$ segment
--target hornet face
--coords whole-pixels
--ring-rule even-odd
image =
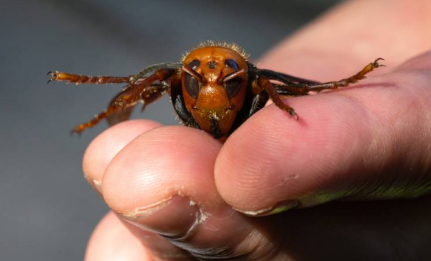
[[[195,50],[186,56],[183,62],[182,73],[182,91],[186,108],[191,114],[200,128],[218,138],[228,135],[238,113],[241,109],[243,105],[246,91],[248,77],[247,70],[248,68],[247,63],[241,55],[231,49],[220,47],[208,47]]]

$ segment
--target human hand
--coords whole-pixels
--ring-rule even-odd
[[[391,32],[393,14],[383,2],[359,1],[346,4],[290,39],[261,61],[259,67],[286,71],[290,74],[322,81],[339,79],[350,75],[378,56],[386,57],[388,70],[380,70],[356,86],[327,93],[285,100],[299,113],[300,121],[296,122],[273,105],[266,107],[243,124],[223,145],[202,131],[178,126],[161,127],[158,123],[143,120],[127,122],[104,131],[89,147],[84,158],[84,170],[86,177],[116,213],[120,213],[120,219],[111,213],[101,223],[91,239],[86,260],[195,260],[189,253],[204,259],[261,260],[323,260],[332,259],[367,260],[420,259],[431,255],[428,245],[431,235],[431,198],[403,199],[423,195],[431,190],[431,151],[430,111],[431,53],[420,56],[398,67],[403,60],[430,47],[430,39],[424,39],[404,53],[400,53],[412,33],[406,29],[398,36],[392,35],[389,44],[385,32]],[[295,206],[303,208],[263,217],[249,217],[231,208],[250,214],[270,211],[275,206],[286,208]],[[398,198],[390,201],[341,201],[326,203],[338,199],[377,199]],[[342,41],[320,41],[316,47],[316,39],[336,39],[341,33]],[[368,19],[361,24],[356,19],[363,19],[366,10]],[[385,26],[376,21],[388,22]],[[391,1],[391,6],[401,2]],[[352,31],[343,31],[344,26]]]

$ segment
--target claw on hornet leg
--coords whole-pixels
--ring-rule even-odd
[[[373,63],[373,64],[375,68],[382,67],[386,67],[386,65],[378,63],[380,62],[378,61],[386,61],[382,58],[377,58]]]

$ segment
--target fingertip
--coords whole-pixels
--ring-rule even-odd
[[[142,134],[135,138],[128,146],[115,156],[105,173],[103,180],[104,199],[112,209],[118,213],[127,214],[133,212],[137,209],[144,209],[159,202],[163,202],[176,195],[185,196],[196,202],[201,201],[211,202],[220,199],[213,184],[213,167],[216,156],[222,144],[203,131],[181,126],[166,126]]]
[[[126,146],[129,142],[142,133],[161,126],[161,124],[153,121],[145,120],[131,120],[116,125],[104,131],[93,140],[88,147],[84,155],[83,162],[83,171],[86,179],[94,189],[100,193],[101,184],[106,167],[118,152]]]
[[[100,222],[92,234],[88,244],[84,261],[91,261],[102,260],[106,261],[125,260],[141,260],[153,260],[149,251],[144,247],[139,239],[138,239],[127,229],[113,212],[109,212]]]

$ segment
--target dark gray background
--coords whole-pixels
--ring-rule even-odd
[[[93,138],[107,127],[105,122],[80,137],[69,137],[70,128],[87,120],[105,107],[110,99],[121,87],[116,85],[100,86],[82,85],[78,86],[59,83],[46,84],[48,70],[60,70],[85,74],[130,75],[151,64],[166,61],[178,61],[182,53],[202,41],[210,39],[221,41],[236,42],[248,52],[254,60],[290,33],[317,16],[339,0],[251,1],[173,1],[159,1],[74,0],[69,1],[47,0],[0,0],[0,212],[0,260],[63,260],[82,260],[87,241],[95,225],[108,209],[82,178],[81,161],[84,150]],[[165,124],[176,124],[171,104],[165,99],[149,107],[145,113],[133,117],[144,117],[160,121]]]

